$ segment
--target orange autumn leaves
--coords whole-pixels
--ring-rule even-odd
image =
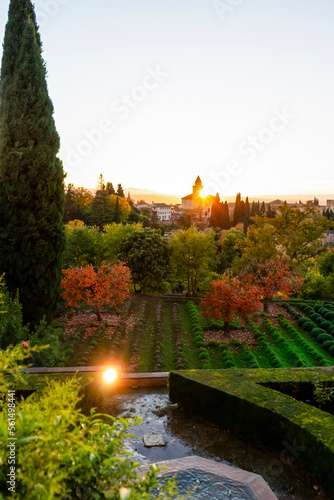
[[[66,305],[73,311],[81,302],[94,307],[98,320],[101,321],[100,306],[111,303],[116,306],[121,303],[130,296],[131,284],[131,274],[129,269],[123,262],[113,266],[106,264],[101,265],[96,272],[92,265],[84,267],[70,268],[63,271],[64,277],[61,283],[63,291],[62,297],[66,300]]]
[[[227,328],[229,322],[236,316],[243,319],[250,314],[261,310],[263,305],[266,305],[266,300],[270,299],[278,294],[288,296],[297,293],[302,283],[301,277],[292,269],[289,261],[280,257],[269,260],[265,263],[255,260],[250,261],[247,265],[237,277],[233,278],[229,275],[224,275],[220,281],[215,281],[211,283],[204,298],[201,303],[201,309],[203,316],[207,318],[223,319]]]

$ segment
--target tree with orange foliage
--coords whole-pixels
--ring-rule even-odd
[[[73,268],[63,270],[64,277],[61,283],[63,291],[62,296],[66,301],[71,313],[82,302],[88,305],[94,306],[98,321],[102,320],[100,309],[104,304],[112,303],[113,305],[117,305],[123,302],[126,298],[130,296],[131,282],[131,275],[130,270],[123,262],[113,266],[105,264],[101,265],[96,272],[92,265]]]
[[[202,313],[205,318],[224,319],[224,327],[226,332],[230,330],[229,322],[236,316],[243,319],[248,315],[261,309],[259,292],[256,286],[242,286],[235,278],[233,279],[228,275],[224,275],[220,281],[215,281],[211,282],[205,295],[200,305]]]
[[[238,278],[243,286],[257,286],[262,299],[264,310],[266,313],[268,310],[268,303],[278,294],[289,296],[298,293],[303,282],[302,278],[292,267],[292,260],[278,256],[263,262],[252,258],[239,274]]]

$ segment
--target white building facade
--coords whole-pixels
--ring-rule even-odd
[[[152,203],[151,208],[151,210],[156,212],[160,221],[167,221],[171,220],[171,215],[172,213],[171,206],[168,205],[164,203]]]

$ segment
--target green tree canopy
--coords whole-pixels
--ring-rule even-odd
[[[63,167],[57,156],[59,149],[59,139],[53,117],[53,106],[48,94],[45,64],[41,56],[41,41],[32,4],[29,0],[11,0],[4,39],[0,83],[0,234],[1,238],[0,253],[0,274],[6,272],[6,280],[9,290],[14,293],[19,289],[25,321],[37,324],[44,315],[50,319],[55,309],[59,294],[59,287],[61,276],[61,256],[64,244],[63,215],[64,204]]]
[[[104,232],[102,236],[102,261],[110,262],[114,262],[117,258],[118,254],[120,254],[122,245],[126,237],[132,234],[136,231],[142,230],[142,224],[125,224],[125,225],[113,223],[104,227]]]
[[[189,294],[196,295],[201,281],[205,278],[206,273],[208,272],[210,263],[215,253],[214,231],[206,232],[199,232],[193,226],[188,229],[179,231],[173,235],[170,242],[171,256],[171,264],[180,279],[186,280]]]
[[[293,205],[283,204],[278,207],[275,218],[270,218],[265,214],[253,217],[253,224],[245,242],[243,259],[246,261],[252,258],[259,258],[262,262],[278,253],[288,256],[296,265],[315,256],[324,249],[323,233],[328,227],[329,221],[323,217],[316,207],[312,205],[305,205],[301,208]]]
[[[139,285],[141,292],[164,290],[169,256],[167,241],[162,238],[159,230],[146,228],[139,231],[131,232],[122,242],[120,255],[120,259],[125,261],[130,268],[132,275],[134,286]]]
[[[91,264],[96,267],[103,261],[102,239],[102,235],[96,228],[88,227],[79,227],[69,228],[67,225],[66,230],[66,240],[65,249],[63,257],[63,267],[67,268],[71,266],[75,267],[84,266]]]

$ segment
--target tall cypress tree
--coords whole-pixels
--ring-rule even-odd
[[[119,201],[119,197],[117,196],[116,202],[115,213],[113,221],[114,222],[118,224],[121,222],[121,214]]]
[[[63,168],[61,161],[56,156],[59,150],[59,139],[53,117],[53,105],[48,94],[45,64],[41,56],[41,40],[38,31],[34,9],[30,0],[11,0],[5,34],[0,80],[0,273],[5,272],[5,277],[9,290],[14,293],[19,290],[25,320],[35,324],[45,315],[49,320],[53,315],[59,295],[59,287],[61,276],[61,258],[64,242],[63,216],[64,202]]]
[[[249,228],[250,218],[250,208],[249,199],[250,198],[246,197],[245,206],[244,224],[244,230],[245,234],[247,234],[248,226]]]
[[[230,229],[231,225],[231,222],[230,218],[228,204],[226,200],[225,203],[223,205],[222,217],[221,228],[224,229]]]

